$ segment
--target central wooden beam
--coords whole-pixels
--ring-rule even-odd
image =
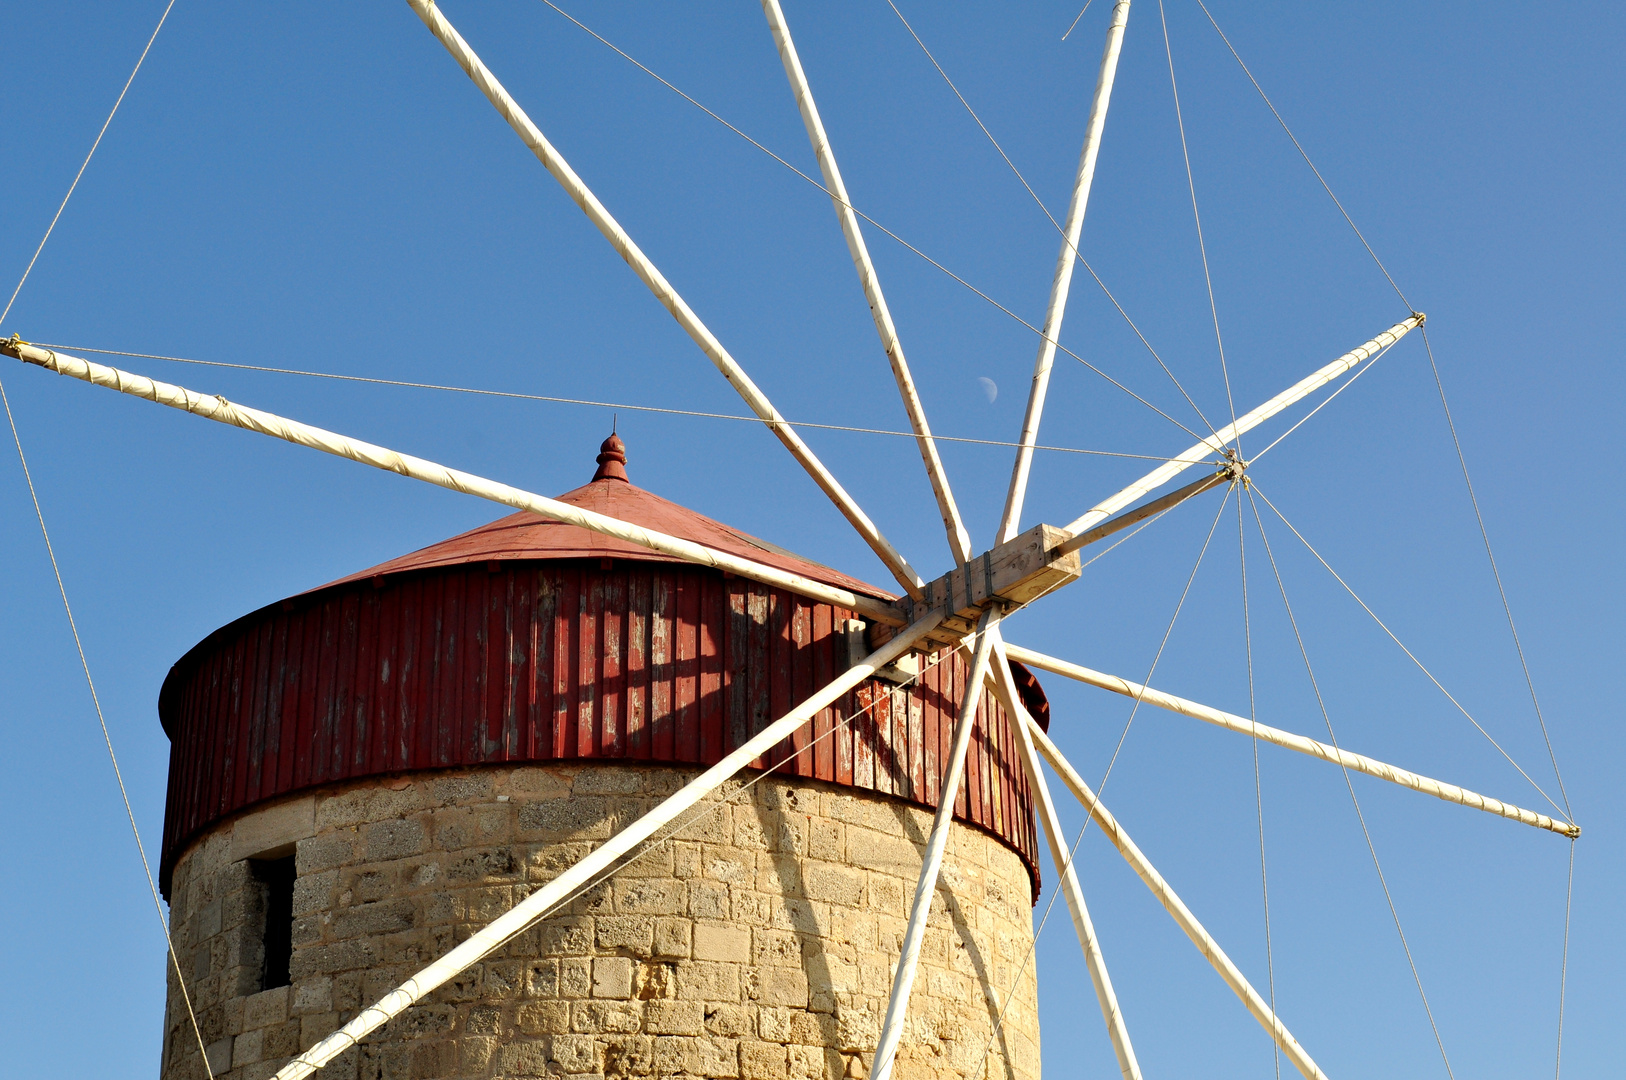
[[[902,623],[912,623],[934,612],[941,612],[944,620],[928,635],[932,645],[956,644],[973,633],[980,616],[997,603],[1008,613],[1078,579],[1082,563],[1076,551],[1063,550],[1071,534],[1053,526],[1041,524],[990,550],[925,585],[920,599],[900,601]],[[884,636],[891,629],[874,628]]]

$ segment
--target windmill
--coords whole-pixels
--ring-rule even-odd
[[[970,545],[864,241],[861,221],[848,198],[783,15],[771,0],[764,7],[905,406],[947,535],[955,569],[928,581],[905,560],[534,125],[435,6],[413,4],[421,19],[594,224],[891,571],[908,600],[884,602],[761,562],[279,417],[15,339],[5,351],[26,362],[192,413],[484,498],[855,613],[890,631],[875,635],[876,648],[841,676],[489,926],[280,1070],[279,1077],[308,1075],[547,913],[800,727],[825,703],[873,674],[926,650],[959,649],[969,654],[970,686],[986,682],[1014,723],[1019,755],[1123,1073],[1139,1075],[1127,1026],[1119,1010],[1047,788],[1041,758],[1079,799],[1292,1064],[1307,1075],[1321,1075],[1313,1060],[1101,805],[1101,801],[1028,716],[1008,660],[1073,678],[1441,798],[1563,835],[1579,834],[1572,823],[1400,769],[1379,761],[1007,643],[999,626],[1008,615],[1077,579],[1077,552],[1213,489],[1247,484],[1247,463],[1232,448],[1239,436],[1371,360],[1424,323],[1417,312],[1307,375],[1303,380],[1064,524],[1018,532],[1030,466],[1066,303],[1129,4],[1116,5],[1048,306],[1027,411],[995,544],[980,553]],[[887,1010],[868,1069],[876,1077],[888,1075],[903,1032],[918,954],[949,837],[952,799],[943,798],[925,851]],[[973,730],[974,707],[958,717],[942,785],[953,793]],[[1165,495],[1160,490],[1193,467],[1201,478]]]

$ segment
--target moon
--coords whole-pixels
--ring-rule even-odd
[[[984,394],[990,404],[994,403],[998,395],[998,387],[994,381],[985,377],[978,377],[977,381],[981,387]]]

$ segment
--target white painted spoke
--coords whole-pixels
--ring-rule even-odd
[[[946,772],[939,787],[938,805],[910,911],[910,916],[894,977],[884,1022],[870,1072],[870,1080],[887,1080],[891,1076],[903,1030],[927,922],[953,820],[954,808],[965,767],[965,761],[983,684],[989,665],[993,639],[991,632],[999,625],[998,609],[989,609],[979,620],[973,657],[957,722]]]
[[[1032,458],[1068,296],[1085,213],[1090,192],[1131,0],[1117,0],[1109,27],[1072,197],[1065,221],[1062,249],[1059,253],[1016,458],[996,543],[1004,543],[1017,534]]]
[[[1413,315],[1328,364],[1213,435],[1203,440],[1116,494],[1102,501],[1066,526],[1067,531],[1078,534],[1098,523],[1215,453],[1224,453],[1228,443],[1390,346],[1425,320],[1422,314]]]
[[[1252,986],[1219,945],[1125,832],[1046,734],[1029,718],[1027,728],[1040,753],[1069,787],[1107,837],[1188,937],[1271,1037],[1283,1053],[1307,1080],[1327,1080],[1326,1076],[1282,1023],[1268,1003]]]
[[[1441,799],[1570,837],[1579,836],[1578,826],[1545,815],[1309,738],[1255,722],[1246,718],[1015,645],[1006,645],[1009,655],[1022,663],[1055,673],[1294,751],[1314,757]]]
[[[1024,770],[1028,778],[1033,801],[1058,875],[1058,886],[1065,895],[1123,1080],[1140,1080],[1141,1072],[1080,885],[1065,839],[1028,727],[1032,720],[1021,702],[1005,653],[1005,646],[996,629],[990,684],[1012,721]]]
[[[841,589],[786,571],[468,473],[266,412],[79,358],[22,343],[5,342],[0,350],[52,371],[236,427],[279,438],[292,443],[577,526],[691,562],[711,566],[827,603],[843,607],[892,626],[905,624],[896,607],[877,599]]]
[[[767,18],[844,235],[882,345],[890,364],[936,499],[955,561],[963,564],[972,558],[971,540],[960,515],[873,264],[798,55],[778,0],[761,0]]]
[[[910,595],[917,596],[923,580],[878,529],[713,334],[534,124],[431,0],[407,0],[411,7],[518,135],[666,309],[720,371],[758,417],[762,419],[855,528]]]

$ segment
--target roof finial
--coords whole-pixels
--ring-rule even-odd
[[[598,468],[593,477],[593,481],[614,480],[630,483],[625,467],[626,458],[625,445],[612,428],[612,433],[601,445],[600,452],[597,457]]]

